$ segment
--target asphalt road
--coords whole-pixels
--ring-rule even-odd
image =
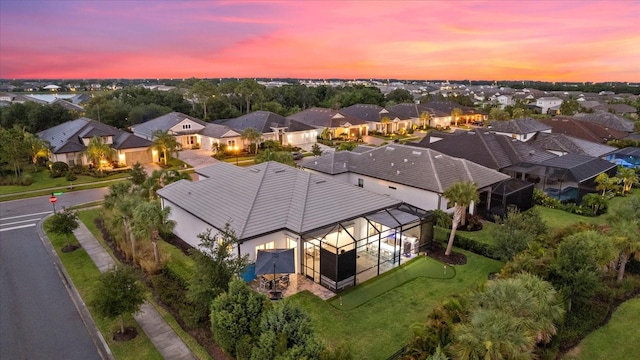
[[[68,290],[47,248],[43,244],[37,231],[37,223],[54,210],[46,197],[33,198],[0,203],[0,359],[102,359],[91,328],[86,326],[80,314],[84,306],[80,300],[73,301],[72,293]],[[106,189],[95,189],[74,193],[64,194],[58,197],[57,209],[101,199],[107,191]]]

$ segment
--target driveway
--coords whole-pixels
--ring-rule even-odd
[[[208,166],[216,163],[220,162],[212,157],[211,156],[211,151],[200,149],[195,150],[181,150],[178,154],[178,158],[188,164],[192,167],[196,169]]]

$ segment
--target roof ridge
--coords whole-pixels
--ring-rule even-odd
[[[305,187],[304,195],[301,200],[302,204],[298,227],[296,229],[297,232],[302,229],[303,224],[303,220],[305,216],[306,209],[306,205],[309,195],[309,185],[311,181],[311,173],[306,171],[299,172],[299,177],[304,180],[306,177],[306,181],[299,182]],[[294,207],[289,205],[289,210],[287,213],[287,219],[285,223],[288,224],[289,220],[290,213]],[[296,178],[296,188],[298,185],[298,178]],[[291,193],[295,195],[295,191]],[[291,200],[294,197],[292,196]]]
[[[251,216],[251,215],[254,210],[256,202],[256,198],[257,198],[263,183],[267,174],[267,169],[271,163],[270,161],[265,163],[265,169],[260,174],[260,180],[257,187],[252,199],[250,207],[248,211],[241,229],[240,234],[238,234],[238,238],[243,238],[244,233],[248,224],[248,220]]]
[[[438,172],[436,170],[435,165],[433,159],[435,155],[432,154],[433,151],[431,149],[427,148],[426,150],[428,151],[430,156],[428,157],[433,173],[435,179],[437,183],[439,192],[443,194],[443,190],[442,186]]]
[[[501,165],[498,161],[493,152],[488,146],[484,137],[485,133],[481,132],[482,131],[477,131],[476,133],[479,137],[482,143],[489,154],[495,165],[498,167]],[[493,136],[498,136],[494,134]],[[498,142],[499,144],[499,140],[497,140]]]
[[[470,162],[469,161],[465,161],[465,159],[456,159],[461,162],[462,162],[464,170],[466,171],[468,178],[468,179],[474,183],[476,183],[475,182],[471,174],[471,172],[468,166]]]

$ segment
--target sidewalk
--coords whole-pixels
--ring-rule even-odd
[[[166,322],[153,306],[146,301],[142,306],[139,312],[133,316],[154,345],[165,359],[187,360],[196,359],[195,355],[191,351],[182,340]],[[114,260],[107,252],[83,223],[79,221],[79,226],[74,232],[74,234],[81,245],[89,255],[102,273],[115,266]]]

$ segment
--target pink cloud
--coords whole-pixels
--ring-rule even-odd
[[[561,81],[640,81],[640,27],[637,20],[640,15],[640,2],[619,0],[615,1],[464,1],[395,1],[213,2],[146,2],[34,2],[4,6],[0,18],[0,78],[27,77],[218,77],[389,78],[412,79],[444,78],[451,79],[527,79]]]

